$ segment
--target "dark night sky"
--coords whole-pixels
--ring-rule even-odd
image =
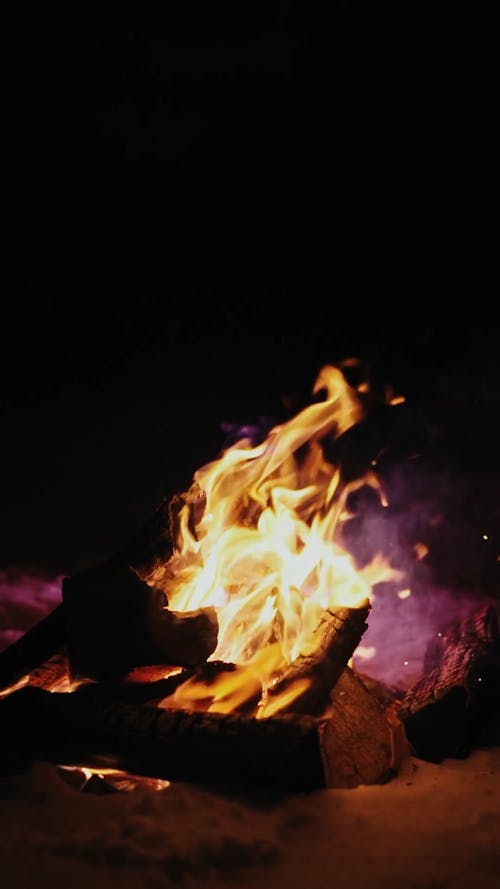
[[[340,2],[332,5],[300,2],[220,2],[68,3],[24,3],[11,12],[7,59],[6,289],[2,311],[3,442],[0,565],[24,561],[71,572],[114,550],[141,524],[163,495],[183,489],[198,466],[215,456],[222,442],[220,421],[279,414],[283,395],[307,393],[321,364],[354,354],[372,361],[379,376],[400,386],[413,404],[447,426],[464,463],[494,464],[500,437],[497,427],[498,174],[497,53],[492,25],[477,8],[438,10],[434,3]]]

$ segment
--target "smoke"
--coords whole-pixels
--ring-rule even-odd
[[[500,542],[494,529],[488,527],[486,505],[482,508],[471,478],[456,472],[452,465],[438,458],[415,457],[388,460],[379,468],[389,504],[385,507],[367,497],[355,506],[356,514],[344,527],[343,542],[361,567],[378,553],[384,555],[401,576],[396,580],[375,586],[369,625],[353,665],[361,672],[403,689],[411,685],[420,674],[426,649],[432,637],[450,624],[470,614],[482,605],[498,602],[498,585]]]

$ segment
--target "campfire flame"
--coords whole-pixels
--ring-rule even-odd
[[[343,606],[358,608],[371,602],[374,585],[396,574],[381,556],[360,570],[339,542],[339,529],[349,516],[348,499],[352,492],[368,484],[385,504],[383,490],[373,471],[354,481],[345,482],[340,468],[327,457],[327,447],[361,420],[364,415],[362,397],[369,387],[365,380],[356,388],[350,385],[339,366],[325,365],[318,375],[312,392],[318,399],[287,422],[274,426],[261,444],[244,437],[223,452],[221,457],[198,470],[194,476],[193,495],[180,510],[175,552],[167,564],[156,570],[147,581],[166,590],[170,609],[183,612],[212,605],[216,609],[219,623],[218,646],[210,658],[239,665],[240,670],[223,678],[223,684],[213,696],[212,708],[225,711],[241,696],[240,683],[247,683],[250,697],[258,680],[265,690],[305,648],[325,609]],[[184,684],[175,694],[171,703],[186,705],[186,698],[207,697],[206,685],[194,682]],[[398,403],[391,394],[389,402]]]

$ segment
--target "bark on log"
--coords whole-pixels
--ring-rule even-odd
[[[307,646],[290,665],[278,682],[269,689],[262,710],[263,715],[268,711],[272,712],[272,708],[278,696],[292,690],[295,683],[303,680],[307,681],[307,687],[281,712],[306,713],[319,716],[328,704],[331,691],[359,643],[361,638],[367,627],[366,619],[371,606],[367,605],[359,608],[341,607],[325,611]]]
[[[407,693],[398,709],[398,716],[403,721],[406,733],[415,754],[424,759],[439,763],[445,757],[463,757],[468,755],[474,744],[474,740],[483,720],[500,696],[500,646],[497,611],[491,606],[487,606],[435,635],[428,646],[424,660],[424,672],[417,682]]]
[[[67,632],[68,655],[72,677],[109,680],[120,678],[134,668],[142,665],[163,663],[167,665],[191,666],[204,662],[216,648],[218,627],[215,609],[209,608],[183,613],[170,612],[164,608],[166,601],[164,594],[141,580],[132,568],[124,565],[106,564],[64,579],[62,590]]]
[[[30,672],[53,654],[55,650],[64,644],[66,636],[66,630],[63,605],[59,605],[46,617],[37,623],[15,642],[6,649],[0,653],[0,688],[5,688],[13,684]]]
[[[319,788],[353,786],[354,778],[372,783],[388,779],[386,756],[379,768],[366,772],[357,764],[355,772],[339,759],[334,716],[327,718],[291,715],[264,719],[246,718],[239,715],[160,709],[151,705],[116,701],[90,695],[49,693],[37,688],[26,687],[0,702],[0,734],[3,761],[13,760],[10,752],[62,764],[110,765],[141,775],[190,782],[243,786],[256,784],[286,791],[307,791]]]
[[[60,650],[31,671],[29,674],[29,685],[39,687],[49,691],[68,691],[71,683],[68,659],[65,647],[64,645]]]

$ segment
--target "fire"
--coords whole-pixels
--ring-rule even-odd
[[[139,775],[113,768],[105,767],[99,767],[93,768],[81,765],[70,766],[66,765],[58,765],[59,774],[67,777],[69,783],[77,786],[79,790],[86,790],[93,778],[102,781],[107,790],[128,791],[145,788],[158,791],[164,790],[171,786],[170,781]]]
[[[264,690],[304,649],[324,610],[341,606],[358,608],[371,601],[373,584],[392,575],[392,570],[381,557],[359,571],[349,553],[339,544],[339,529],[349,516],[348,497],[354,490],[369,484],[385,500],[378,480],[373,472],[353,482],[344,481],[340,467],[329,461],[328,446],[363,418],[362,387],[352,388],[339,368],[328,364],[320,370],[312,394],[318,398],[290,420],[272,428],[263,442],[255,444],[245,437],[224,451],[220,458],[195,472],[192,496],[179,512],[175,552],[167,564],[156,570],[147,581],[166,590],[170,609],[183,612],[211,605],[216,608],[219,624],[218,646],[210,659],[238,664],[239,676],[224,676],[225,690],[218,690],[210,706],[229,710],[240,695],[239,682],[248,683],[250,696],[257,680]],[[182,688],[176,695],[206,698],[206,688]]]

